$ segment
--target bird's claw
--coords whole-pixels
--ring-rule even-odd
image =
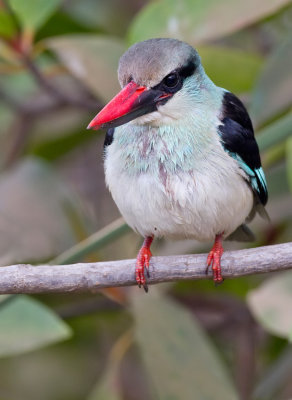
[[[140,289],[142,285],[146,293],[148,292],[148,286],[146,282],[145,276],[144,272],[146,267],[146,273],[148,278],[150,277],[149,268],[150,259],[152,255],[151,250],[147,247],[143,246],[140,250],[137,257],[136,264],[136,280],[139,287]]]
[[[213,280],[216,286],[222,283],[224,280],[221,274],[221,258],[224,250],[220,242],[219,241],[215,241],[215,243],[209,254],[207,258],[207,262],[206,275],[208,272],[208,270],[210,266],[212,266],[213,276]]]

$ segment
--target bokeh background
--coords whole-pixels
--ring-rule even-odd
[[[197,47],[206,71],[216,84],[232,91],[246,104],[253,120],[267,178],[270,197],[267,209],[271,217],[271,225],[257,217],[252,226],[258,238],[254,246],[286,242],[292,239],[292,74],[292,2],[287,0],[137,0],[0,0],[0,262],[2,266],[20,262],[65,264],[82,260],[93,261],[135,257],[142,240],[125,225],[104,184],[102,148],[104,132],[88,132],[85,128],[96,113],[119,89],[116,73],[119,57],[131,43],[153,37],[172,37],[184,40]],[[136,288],[111,289],[83,295],[0,296],[0,400],[7,400],[208,400],[287,400],[292,398],[292,348],[288,341],[292,339],[292,272],[228,280],[216,289],[211,281],[177,283],[151,287],[147,296]],[[161,240],[154,244],[152,253],[161,255],[207,251],[211,247],[190,241],[172,242]],[[240,248],[240,244],[225,244],[226,248]]]

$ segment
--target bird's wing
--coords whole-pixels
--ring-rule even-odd
[[[226,91],[223,97],[223,104],[221,112],[221,123],[219,126],[219,132],[224,150],[228,152],[230,156],[234,158],[238,163],[240,167],[244,170],[248,177],[248,181],[254,193],[258,203],[264,206],[267,202],[268,198],[267,186],[265,176],[262,168],[258,145],[255,139],[252,124],[249,115],[242,102],[233,94]],[[260,214],[266,214],[260,210],[259,210]]]
[[[106,133],[104,143],[104,151],[107,146],[111,145],[112,141],[113,143],[114,136],[114,132],[115,128],[109,128]]]

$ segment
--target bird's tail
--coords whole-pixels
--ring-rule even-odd
[[[233,241],[250,242],[255,240],[255,237],[252,231],[244,224],[242,224],[231,234],[226,238],[226,240]]]

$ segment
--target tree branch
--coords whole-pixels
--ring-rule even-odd
[[[59,266],[48,265],[36,266],[22,264],[0,267],[0,294],[25,293],[58,293],[95,291],[100,288],[135,285],[134,260],[115,261],[92,263],[82,263]],[[292,242],[277,245],[227,252],[222,256],[222,273],[225,278],[231,278],[248,275],[287,270],[292,268]],[[150,276],[148,283],[153,284],[161,282],[168,282],[180,280],[212,278],[212,270],[206,277],[206,253],[196,255],[190,255],[159,257],[152,257],[150,269]]]

